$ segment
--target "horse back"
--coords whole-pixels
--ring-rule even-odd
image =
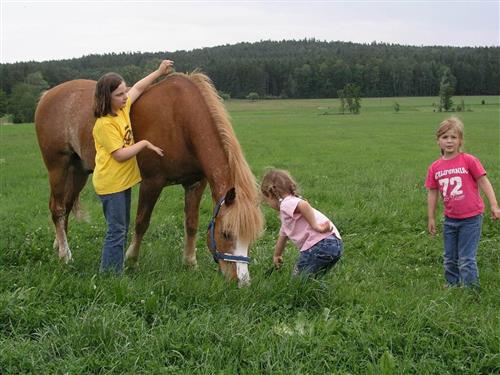
[[[212,118],[204,100],[195,84],[187,76],[174,74],[168,77],[157,84],[153,85],[141,95],[131,108],[131,120],[135,142],[146,139],[165,150],[165,157],[160,158],[152,152],[146,150],[138,154],[137,158],[143,178],[162,179],[165,185],[178,184],[189,184],[200,180],[204,174],[200,159],[200,150],[195,143],[204,143],[209,150],[210,141],[218,137],[215,126],[210,126]]]
[[[72,80],[59,85],[45,92],[39,102],[35,114],[35,124],[38,141],[45,163],[48,168],[59,159],[61,155],[77,155],[82,161],[84,168],[88,170],[93,170],[95,163],[95,148],[92,135],[92,130],[95,120],[92,108],[96,82],[89,80]]]

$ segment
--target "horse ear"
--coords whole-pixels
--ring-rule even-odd
[[[226,194],[224,204],[225,202],[225,205],[229,206],[234,203],[234,202],[236,195],[235,189],[234,187],[230,189]]]

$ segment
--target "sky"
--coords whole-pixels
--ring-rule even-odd
[[[264,40],[283,40],[313,38],[323,41],[347,41],[363,43],[380,42],[419,46],[436,45],[463,46],[499,46],[499,16],[500,0],[436,1],[415,0],[385,1],[338,1],[334,0],[284,1],[275,0],[265,1],[229,1],[101,0],[30,0],[0,0],[0,63],[69,59],[87,55],[126,52],[164,52],[167,59],[169,52]]]

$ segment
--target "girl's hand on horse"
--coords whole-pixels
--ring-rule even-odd
[[[174,63],[172,60],[163,60],[160,64],[158,70],[158,71],[161,75],[165,75],[169,73]]]
[[[159,155],[160,156],[164,156],[164,151],[160,148],[152,144],[152,143],[148,141],[147,148],[153,151]]]

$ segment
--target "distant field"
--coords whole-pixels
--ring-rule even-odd
[[[259,180],[267,165],[287,169],[295,176],[312,205],[331,217],[343,235],[345,247],[344,259],[323,280],[303,285],[289,276],[298,252],[291,246],[286,249],[284,270],[267,275],[279,222],[275,212],[264,206],[267,231],[252,247],[251,287],[240,290],[221,279],[204,243],[204,232],[213,208],[207,191],[202,202],[198,247],[199,269],[195,271],[182,267],[183,199],[181,187],[166,188],[156,207],[142,247],[140,271],[117,278],[102,278],[97,273],[105,225],[99,201],[88,182],[81,199],[90,215],[90,222],[70,221],[69,241],[75,260],[69,265],[60,265],[52,248],[53,230],[48,209],[49,184],[32,125],[0,126],[0,348],[0,374],[35,373],[254,374],[487,374],[500,373],[499,287],[500,223],[485,217],[478,259],[482,290],[443,290],[441,235],[432,238],[426,234],[426,193],[423,183],[428,165],[439,156],[434,134],[438,123],[450,114],[433,112],[438,97],[362,99],[361,115],[338,115],[338,100],[279,100],[257,101],[230,100],[226,102],[237,134],[251,168]],[[456,113],[465,123],[465,150],[480,158],[500,200],[500,97],[463,97],[468,112]],[[393,102],[400,104],[400,113],[394,113]],[[138,189],[134,190],[134,211]]]

